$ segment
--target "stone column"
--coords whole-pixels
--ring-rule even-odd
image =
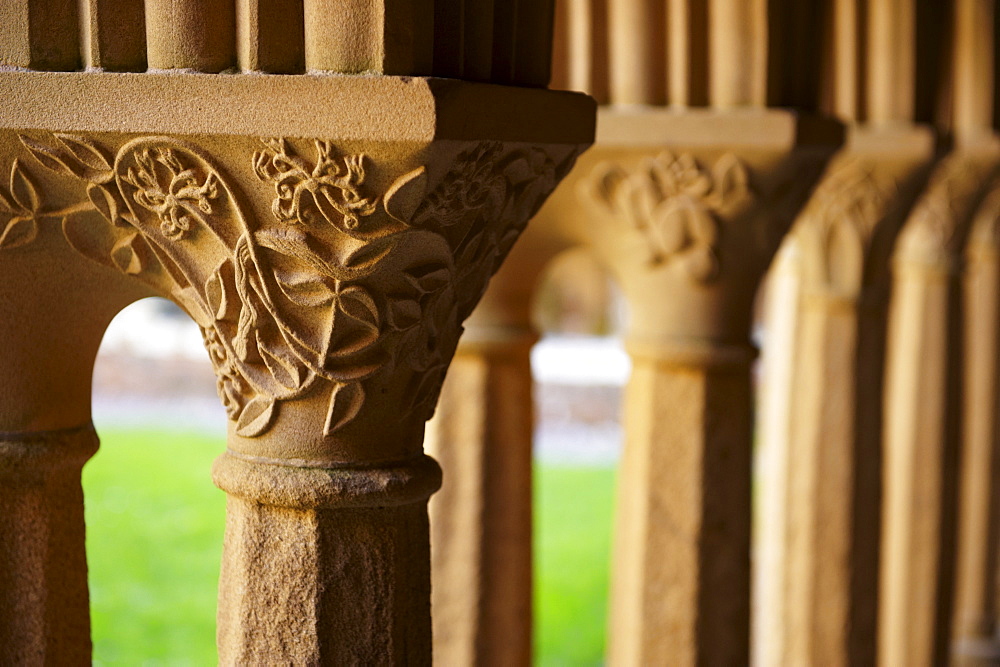
[[[9,664],[40,664],[87,665],[91,658],[90,619],[84,532],[83,495],[80,480],[81,467],[97,450],[98,440],[91,426],[81,428],[44,432],[0,433],[0,620],[0,643],[3,647],[3,660]]]
[[[530,663],[532,652],[532,483],[533,386],[529,355],[536,336],[530,322],[530,308],[536,282],[547,260],[555,252],[538,233],[543,220],[536,220],[490,285],[482,301],[468,321],[445,382],[438,411],[427,427],[426,448],[443,466],[446,483],[431,501],[434,645],[435,659],[443,664],[511,665]]]
[[[764,520],[784,523],[769,538],[780,542],[784,579],[770,578],[771,586],[759,592],[766,609],[779,612],[780,637],[763,634],[754,638],[767,646],[766,664],[806,664],[829,661],[834,664],[873,663],[877,582],[880,433],[880,412],[869,408],[881,401],[889,254],[902,218],[915,196],[925,165],[932,159],[933,143],[929,132],[918,130],[888,132],[854,129],[845,150],[833,160],[791,232],[801,257],[798,267],[801,295],[790,307],[798,310],[791,408],[785,426],[789,431],[782,495],[785,516],[766,516]]]
[[[531,464],[533,417],[530,348],[535,338],[531,330],[491,330],[473,325],[466,330],[444,386],[439,414],[428,425],[427,448],[446,470],[446,483],[431,505],[434,585],[432,603],[435,632],[435,657],[443,664],[528,664],[531,660],[532,612],[532,483]]]
[[[840,135],[805,132],[816,145],[797,144],[797,121],[780,113],[728,114],[713,112],[664,113],[608,111],[603,114],[599,147],[577,170],[575,206],[560,189],[549,206],[565,221],[579,226],[578,235],[615,274],[629,304],[628,346],[634,363],[625,406],[626,445],[620,474],[611,598],[609,663],[614,664],[742,664],[749,660],[751,472],[752,426],[750,368],[755,353],[749,342],[751,307],[758,282],[781,237]],[[718,139],[721,127],[761,139],[753,150],[732,150]]]
[[[424,422],[431,416],[464,322],[529,219],[593,138],[595,105],[583,95],[413,78],[377,77],[274,77],[263,87],[248,84],[258,77],[145,74],[140,81],[113,76],[16,72],[0,77],[0,92],[24,103],[0,116],[0,145],[15,174],[0,190],[0,261],[46,273],[59,266],[75,289],[125,300],[137,293],[156,293],[176,300],[201,328],[229,420],[228,448],[214,469],[214,479],[230,496],[220,590],[218,638],[221,663],[426,664],[431,658],[427,498],[439,485],[439,469],[422,451]],[[64,134],[62,111],[81,99],[84,129]],[[31,348],[32,311],[17,312],[21,344]],[[177,101],[161,115],[149,112],[149,95]],[[58,384],[58,367],[29,375],[27,380]],[[77,266],[97,273],[100,279],[72,280]],[[234,100],[240,100],[240,122],[228,118]],[[38,287],[24,277],[13,295]],[[323,98],[322,110],[301,103]],[[8,381],[1,390],[20,395]]]
[[[997,621],[997,577],[1000,566],[1000,494],[996,480],[1000,474],[1000,424],[997,419],[998,392],[997,377],[1000,367],[997,340],[1000,335],[1000,269],[998,253],[997,220],[1000,213],[1000,197],[995,189],[976,213],[965,250],[965,268],[962,279],[964,356],[962,446],[960,461],[959,531],[953,632],[955,659],[961,664],[973,665],[988,664],[1000,657],[1000,647],[996,644]]]
[[[880,580],[877,646],[879,664],[932,665],[947,662],[953,592],[959,416],[956,401],[960,375],[957,265],[970,219],[997,164],[995,149],[987,145],[952,154],[936,168],[929,185],[903,227],[892,259],[893,287],[889,314],[886,369]]]

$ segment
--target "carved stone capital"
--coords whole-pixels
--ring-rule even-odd
[[[46,251],[67,260],[68,272],[79,262],[99,264],[125,284],[142,283],[148,292],[174,299],[199,325],[218,378],[218,391],[230,419],[230,447],[241,454],[317,466],[339,462],[405,460],[419,452],[424,421],[432,414],[444,375],[466,318],[527,222],[589,142],[584,130],[541,142],[506,131],[494,117],[478,132],[474,120],[462,125],[441,96],[430,95],[438,107],[409,122],[437,123],[426,140],[414,140],[415,128],[402,126],[398,140],[379,114],[393,116],[392,107],[372,111],[369,139],[355,128],[316,138],[129,132],[55,132],[44,129],[2,130],[0,165],[10,176],[0,188],[0,275],[6,257]],[[404,108],[427,89],[405,85],[398,93]],[[387,78],[384,86],[400,88],[398,80]],[[343,85],[371,87],[371,81]]]
[[[839,126],[812,123],[783,112],[740,113],[659,111],[655,112],[605,112],[597,146],[582,159],[566,187],[555,194],[548,215],[558,215],[566,234],[592,249],[618,278],[631,303],[631,337],[641,344],[683,340],[717,341],[724,344],[745,342],[751,301],[761,275],[830,155],[843,141]]]

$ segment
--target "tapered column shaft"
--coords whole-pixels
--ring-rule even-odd
[[[951,518],[942,504],[953,490],[953,442],[946,441],[949,324],[948,309],[950,289],[947,273],[928,276],[908,272],[895,280],[890,323],[886,410],[881,582],[880,597],[879,659],[884,664],[931,665],[944,658],[939,618],[941,605],[947,605],[945,583],[949,575],[942,548],[950,543]]]
[[[615,526],[614,564],[610,617],[611,628],[609,662],[615,665],[668,664],[744,664],[748,661],[751,407],[748,348],[710,348],[688,351],[631,346],[633,369],[626,395],[625,415],[626,443],[619,475],[618,510]]]
[[[432,536],[433,608],[435,659],[444,664],[511,665],[531,662],[532,583],[531,548],[531,497],[532,387],[529,353],[534,336],[528,330],[486,330],[476,327],[468,329],[449,370],[438,412],[427,428],[427,448],[445,470],[445,483],[430,505]]]
[[[608,6],[610,100],[612,104],[662,104],[665,100],[665,69],[663,39],[663,4],[651,0],[626,0],[612,3]]]
[[[868,4],[866,94],[867,120],[880,124],[912,120],[914,107],[915,73],[915,17],[914,0],[873,0]]]
[[[70,71],[77,69],[80,61],[79,37],[77,24],[78,10],[77,0],[8,0],[0,5],[0,24],[4,31],[0,46],[0,65],[35,69],[39,70]]]
[[[893,256],[893,284],[888,326],[886,371],[882,513],[878,630],[878,659],[880,664],[932,665],[946,662],[951,623],[954,570],[959,421],[958,394],[961,385],[959,291],[955,269],[967,232],[969,219],[994,168],[993,154],[950,156],[937,168],[925,192],[902,229]]]
[[[98,440],[90,425],[81,428],[39,433],[0,433],[0,642],[4,664],[35,664],[85,665],[90,663],[91,649],[83,502],[80,474],[82,466],[97,450]]]
[[[738,3],[727,0],[712,0],[709,4],[709,93],[711,105],[719,107],[750,106],[762,106],[766,103],[767,65],[767,28],[766,3],[762,0],[746,0]]]
[[[307,69],[347,73],[371,73],[409,75],[430,74],[433,55],[433,5],[427,0],[376,1],[362,0],[346,0],[338,2],[325,2],[321,0],[304,0],[305,28],[305,63]]]

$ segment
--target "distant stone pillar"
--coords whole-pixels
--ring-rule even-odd
[[[798,268],[801,295],[789,307],[799,311],[794,351],[775,351],[795,358],[791,406],[785,426],[789,434],[782,482],[783,515],[767,514],[762,520],[783,524],[767,530],[781,552],[782,577],[769,577],[770,586],[758,592],[767,611],[777,610],[780,637],[764,632],[754,639],[767,647],[762,653],[768,665],[830,663],[837,664],[871,664],[874,660],[878,549],[880,418],[885,321],[889,292],[888,260],[897,230],[914,197],[926,164],[932,159],[933,143],[927,131],[893,132],[891,145],[879,131],[854,130],[845,150],[833,160],[790,233],[801,256]],[[772,493],[765,484],[760,493]]]
[[[809,149],[797,144],[795,119],[773,111],[753,114],[622,112],[607,110],[601,118],[603,141],[575,173],[576,203],[565,201],[569,187],[557,191],[547,210],[579,226],[578,235],[619,281],[629,305],[628,348],[634,364],[625,403],[625,448],[620,472],[611,589],[609,664],[620,665],[657,664],[746,664],[749,659],[752,400],[749,369],[755,353],[749,341],[751,312],[756,287],[784,232],[784,221],[793,217],[837,140],[837,133],[817,136]],[[718,144],[716,130],[743,122],[738,131],[761,138],[755,150],[737,150]]]
[[[1000,425],[998,421],[1000,362],[1000,240],[997,223],[1000,218],[1000,191],[994,190],[979,209],[973,221],[965,251],[965,267],[962,279],[964,360],[962,430],[959,482],[958,548],[953,631],[955,661],[964,665],[990,664],[1000,658],[1000,645],[997,641],[998,576],[1000,572]]]
[[[928,187],[902,229],[892,260],[893,288],[889,314],[886,369],[880,579],[877,647],[879,664],[933,665],[947,663],[954,579],[959,418],[957,399],[959,371],[959,284],[956,270],[971,216],[998,163],[994,150],[988,145],[974,153],[971,149],[953,154],[936,168]]]
[[[512,665],[530,663],[532,640],[532,451],[533,412],[530,349],[536,337],[530,328],[489,327],[476,323],[467,327],[444,385],[439,413],[428,424],[427,449],[445,469],[445,484],[431,502],[432,560],[434,580],[432,604],[435,633],[435,658],[443,664]]]
[[[90,624],[83,503],[80,473],[85,462],[97,451],[98,441],[92,425],[81,428],[31,433],[0,433],[0,642],[4,662],[11,664],[42,664],[83,665],[91,662]]]

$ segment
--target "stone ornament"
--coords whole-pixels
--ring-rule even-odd
[[[424,421],[431,416],[464,321],[530,217],[575,161],[575,148],[526,148],[491,141],[472,143],[458,154],[443,177],[431,185],[425,165],[406,172],[382,189],[372,185],[367,175],[380,167],[364,154],[339,150],[332,142],[267,139],[247,159],[261,187],[271,195],[271,216],[253,216],[234,182],[202,148],[173,137],[136,137],[111,152],[105,142],[66,133],[20,138],[26,154],[12,161],[8,187],[0,189],[0,250],[15,251],[38,238],[40,221],[59,220],[66,240],[80,255],[139,279],[180,304],[199,325],[218,378],[218,392],[238,435],[255,438],[271,428],[283,403],[316,391],[330,392],[324,435],[335,435],[359,417],[371,387],[400,386],[402,413]],[[36,170],[52,172],[70,205],[54,207],[36,183]]]
[[[691,277],[700,282],[710,282],[719,275],[718,243],[719,217],[750,196],[749,177],[745,166],[735,155],[728,153],[719,158],[710,169],[704,168],[690,153],[682,153],[678,158],[666,150],[655,157],[645,159],[638,168],[630,172],[615,163],[601,163],[596,166],[589,180],[582,183],[584,196],[599,203],[643,235],[649,248],[648,264],[654,267],[674,260],[681,262]]]

